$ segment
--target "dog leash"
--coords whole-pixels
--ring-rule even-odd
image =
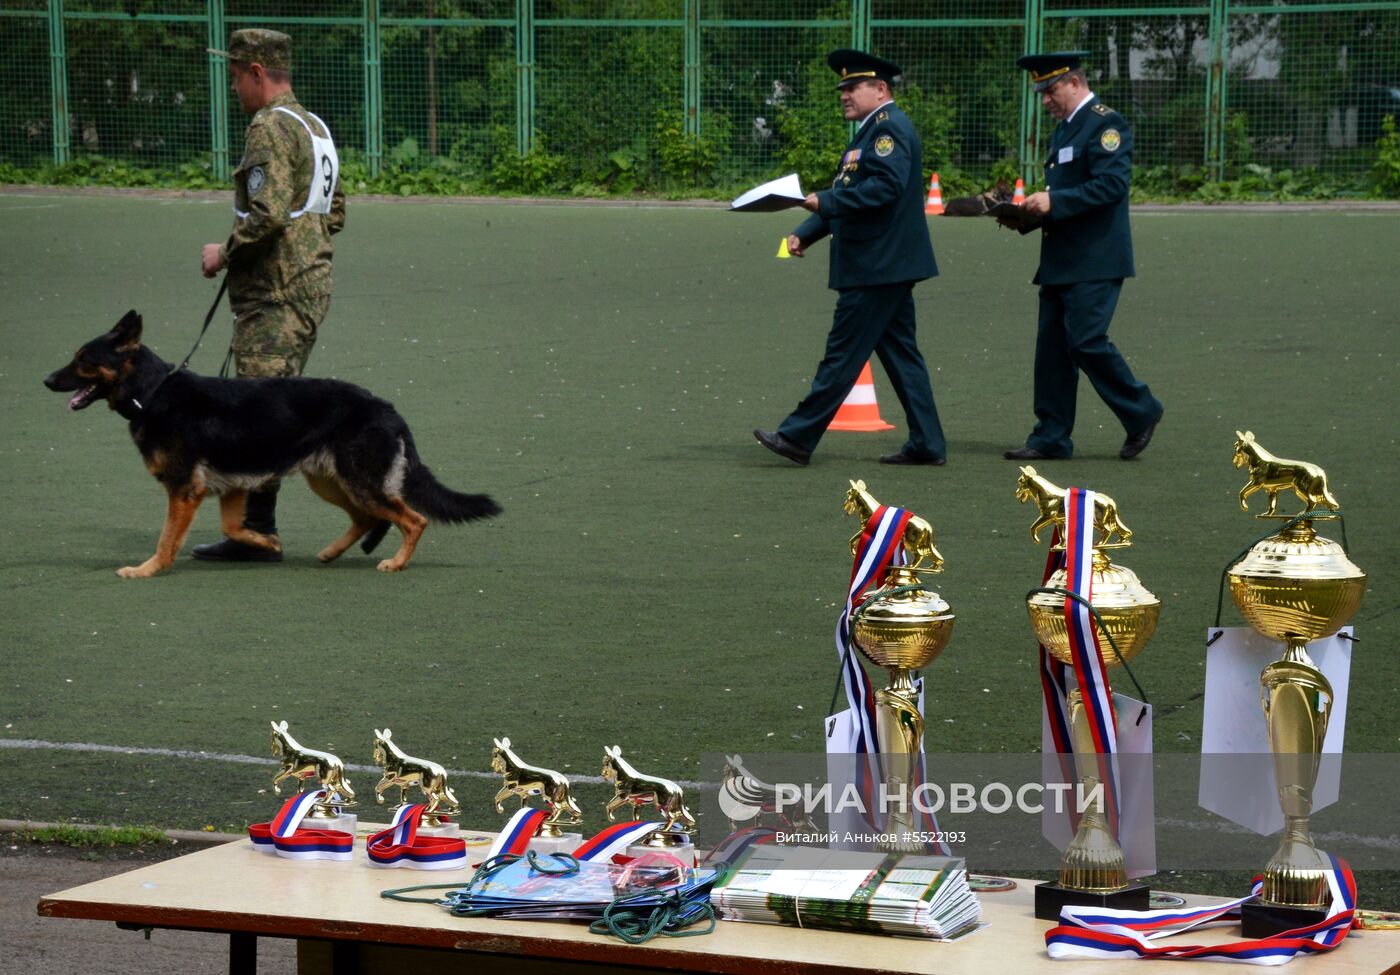
[[[148,400],[154,400],[156,394],[168,379],[176,372],[186,368],[190,360],[197,350],[210,325],[220,303],[226,293],[228,285],[228,277],[225,273],[215,298],[205,318],[200,332],[193,346],[190,351],[179,364],[171,368],[161,379],[148,396]],[[138,410],[144,411],[145,408],[141,402],[133,397],[132,401]],[[227,356],[224,364],[227,366]]]

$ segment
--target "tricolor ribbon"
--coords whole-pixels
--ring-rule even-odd
[[[372,835],[367,842],[367,852],[370,865],[375,867],[432,870],[460,869],[468,866],[464,841],[457,837],[418,835],[426,804],[411,804],[400,808],[388,828]]]
[[[1066,523],[1062,564],[1054,551],[1046,566],[1046,579],[1063,564],[1067,577],[1066,588],[1082,599],[1065,598],[1064,609],[1073,673],[1081,695],[1099,764],[1099,779],[1104,785],[1104,806],[1110,832],[1117,837],[1119,808],[1115,757],[1118,750],[1116,721],[1110,685],[1102,657],[1097,630],[1088,605],[1092,595],[1093,535],[1093,491],[1069,487],[1065,500]],[[1068,706],[1068,669],[1040,646],[1042,688],[1047,719],[1066,781],[1076,781]],[[1078,815],[1072,806],[1069,813],[1071,830],[1078,829]]]
[[[1347,935],[1355,921],[1356,886],[1348,863],[1327,853],[1332,868],[1325,873],[1332,898],[1325,921],[1270,937],[1215,945],[1155,945],[1153,941],[1198,927],[1230,923],[1240,916],[1241,906],[1259,894],[1263,883],[1257,879],[1250,896],[1207,907],[1137,912],[1085,907],[1062,907],[1060,924],[1045,933],[1047,952],[1052,959],[1156,958],[1230,962],[1273,966],[1285,964],[1300,955],[1324,953],[1336,947]]]
[[[517,856],[523,855],[530,841],[536,834],[548,815],[546,811],[523,806],[511,818],[492,844],[483,860],[485,862],[503,854]]]
[[[866,521],[856,548],[847,598],[836,628],[835,641],[848,703],[856,728],[856,749],[861,758],[856,767],[856,786],[866,810],[876,812],[876,782],[881,780],[875,697],[867,675],[856,657],[851,621],[856,608],[884,584],[889,567],[906,563],[902,540],[913,513],[900,508],[881,505],[874,510]],[[938,832],[937,823],[930,812],[920,810],[920,819],[930,835]],[[924,782],[924,763],[922,753],[918,759],[917,781],[910,783],[911,792]],[[950,852],[945,844],[938,842],[929,844],[938,854]],[[874,821],[871,826],[878,828],[883,824]]]
[[[664,825],[662,822],[633,821],[614,824],[604,829],[578,847],[572,854],[574,858],[580,861],[607,862]]]
[[[703,864],[714,866],[736,863],[743,854],[753,845],[776,843],[776,830],[766,827],[749,827],[732,833],[717,844],[704,859]]]
[[[316,803],[330,798],[327,790],[320,789],[295,795],[288,799],[270,822],[253,824],[248,827],[249,836],[255,850],[291,859],[315,859],[348,860],[352,857],[353,835],[343,831],[301,827],[301,823]]]

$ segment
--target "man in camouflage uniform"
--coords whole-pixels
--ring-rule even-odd
[[[332,247],[330,237],[344,228],[344,196],[338,178],[338,160],[328,127],[298,103],[290,84],[291,57],[289,36],[273,30],[249,29],[233,32],[228,51],[209,50],[229,60],[234,89],[244,112],[254,116],[246,129],[244,154],[235,173],[234,227],[226,242],[203,245],[202,270],[207,278],[227,269],[230,306],[235,316],[232,352],[238,377],[300,376],[330,303]],[[217,543],[194,547],[195,558],[220,561],[281,561],[281,552],[265,550],[226,538]],[[276,481],[248,495],[244,523],[247,528],[275,537]]]

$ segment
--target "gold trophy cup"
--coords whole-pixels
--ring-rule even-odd
[[[934,530],[927,521],[915,515],[908,522],[902,544],[915,561],[910,565],[890,567],[883,588],[871,594],[854,615],[852,634],[855,644],[869,661],[887,671],[889,686],[876,692],[876,732],[880,745],[885,795],[899,798],[887,817],[879,848],[894,852],[921,852],[926,844],[914,841],[915,823],[910,803],[922,750],[925,723],[911,674],[926,667],[939,656],[951,638],[955,617],[947,600],[920,585],[919,572],[941,573],[945,561],[934,546]],[[860,514],[863,529],[850,540],[853,558],[865,525],[880,503],[869,494],[863,481],[850,482],[845,504],[846,514]]]
[[[430,830],[454,825],[450,822],[444,823],[442,817],[459,815],[460,805],[449,784],[447,771],[439,763],[406,755],[393,740],[391,729],[375,730],[373,758],[382,771],[382,777],[375,787],[375,801],[383,805],[385,791],[397,785],[399,792],[399,803],[392,807],[394,813],[407,804],[407,789],[416,782],[427,801],[420,825]],[[454,836],[456,829],[448,830]]]
[[[1110,561],[1104,550],[1130,547],[1132,533],[1119,517],[1116,503],[1105,494],[1094,493],[1093,523],[1098,536],[1093,546],[1090,603],[1098,617],[1094,624],[1100,653],[1106,667],[1129,660],[1142,651],[1156,630],[1161,601],[1145,587],[1131,569]],[[1101,807],[1092,806],[1081,814],[1079,827],[1062,855],[1059,881],[1036,886],[1036,918],[1055,921],[1064,905],[1084,905],[1143,911],[1149,906],[1150,891],[1147,885],[1129,883],[1126,860]],[[1072,666],[1063,594],[1035,591],[1026,600],[1036,638],[1057,661]],[[1101,784],[1103,774],[1080,689],[1073,689],[1067,701],[1076,772],[1085,794]],[[1032,540],[1038,542],[1040,529],[1055,523],[1064,538],[1066,493],[1028,467],[1022,467],[1016,490],[1017,501],[1035,503],[1040,513],[1031,528]],[[1045,589],[1068,589],[1067,568],[1058,569],[1045,583]]]
[[[1234,466],[1248,469],[1249,481],[1240,493],[1240,508],[1248,510],[1248,496],[1262,490],[1268,494],[1268,509],[1259,518],[1288,520],[1283,530],[1255,544],[1227,573],[1231,595],[1242,616],[1258,633],[1287,645],[1283,656],[1261,672],[1261,700],[1285,825],[1280,845],[1265,867],[1260,899],[1243,906],[1242,929],[1246,937],[1266,937],[1325,919],[1330,897],[1326,878],[1327,862],[1314,845],[1307,825],[1334,694],[1331,685],[1306,652],[1306,643],[1333,635],[1352,618],[1362,602],[1366,577],[1337,543],[1317,535],[1311,518],[1276,514],[1278,493],[1292,490],[1304,503],[1303,517],[1323,506],[1333,512],[1341,507],[1328,489],[1325,472],[1314,464],[1277,458],[1256,443],[1251,432],[1236,433]]]

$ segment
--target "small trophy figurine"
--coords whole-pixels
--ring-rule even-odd
[[[455,835],[457,825],[450,822],[444,823],[440,817],[457,815],[460,810],[458,801],[448,784],[446,770],[437,763],[406,755],[392,739],[392,731],[386,727],[383,731],[375,730],[373,760],[382,770],[383,776],[375,788],[375,799],[378,804],[385,803],[384,792],[395,785],[400,789],[399,803],[392,807],[395,812],[407,804],[407,788],[416,783],[428,800],[420,823],[426,830]]]
[[[521,760],[512,750],[510,738],[493,739],[491,770],[505,777],[503,786],[493,798],[497,813],[504,813],[502,802],[512,795],[518,796],[523,807],[530,796],[540,796],[549,810],[549,815],[541,825],[535,838],[531,839],[530,848],[540,853],[569,852],[576,850],[582,840],[582,833],[562,831],[562,826],[576,826],[582,823],[581,811],[572,796],[569,780],[559,772],[530,765]]]
[[[1092,531],[1098,535],[1088,543],[1091,573],[1087,594],[1096,618],[1090,652],[1096,647],[1103,667],[1132,659],[1146,646],[1156,629],[1161,603],[1128,567],[1111,563],[1104,550],[1130,547],[1132,533],[1122,521],[1114,500],[1095,491],[1091,496]],[[1150,889],[1143,883],[1130,884],[1125,857],[1103,808],[1091,807],[1082,813],[1076,833],[1062,854],[1059,883],[1043,883],[1036,887],[1036,918],[1056,921],[1063,905],[1082,905],[1144,911],[1149,905]],[[1065,591],[1072,591],[1066,563],[1026,599],[1030,618],[1037,640],[1057,663],[1074,667]],[[1101,761],[1112,767],[1113,755],[1099,756],[1083,689],[1075,686],[1066,699],[1075,768],[1084,794],[1103,783]],[[1037,543],[1041,529],[1053,524],[1066,543],[1068,492],[1049,482],[1031,467],[1022,467],[1016,490],[1017,501],[1034,503],[1039,511],[1029,533]],[[1101,693],[1093,697],[1112,703],[1112,693],[1104,673]],[[1095,672],[1086,669],[1086,678],[1096,680]]]
[[[616,810],[630,805],[637,807],[654,804],[665,820],[664,826],[649,835],[642,845],[654,848],[659,847],[674,852],[681,847],[689,847],[696,828],[696,821],[685,805],[682,787],[672,781],[640,773],[621,757],[620,746],[609,746],[604,749],[605,755],[600,775],[606,780],[613,783],[615,791],[605,808],[609,821],[614,820]]]
[[[1283,530],[1259,542],[1227,571],[1231,596],[1244,619],[1256,632],[1287,645],[1282,658],[1264,668],[1260,676],[1262,705],[1285,825],[1280,845],[1264,869],[1261,897],[1242,906],[1242,931],[1246,937],[1265,937],[1325,920],[1330,900],[1326,864],[1314,845],[1308,827],[1320,759],[1333,700],[1333,688],[1305,650],[1308,642],[1333,635],[1358,611],[1365,589],[1365,574],[1349,560],[1341,545],[1317,535],[1310,514],[1325,506],[1319,518],[1341,508],[1328,489],[1325,471],[1313,464],[1274,457],[1256,442],[1251,432],[1237,432],[1233,460],[1235,468],[1248,468],[1249,481],[1239,494],[1241,508],[1248,511],[1248,497],[1261,490],[1268,494],[1268,510],[1258,518],[1287,520]],[[1298,516],[1276,514],[1278,494],[1291,490],[1306,505]]]
[[[348,825],[338,823],[337,827],[354,834],[355,816],[341,813],[342,808],[357,806],[357,802],[350,782],[345,778],[343,761],[331,753],[305,748],[288,732],[288,721],[271,722],[271,751],[282,763],[272,782],[274,794],[281,795],[279,783],[289,778],[296,781],[298,794],[307,780],[316,779],[319,788],[327,790],[329,799],[314,804],[307,818],[318,821],[317,825],[324,828],[332,828],[327,821],[346,820]]]
[[[924,721],[912,675],[938,657],[949,642],[955,621],[950,605],[937,593],[920,586],[920,572],[940,573],[945,561],[934,545],[935,535],[930,523],[914,514],[906,525],[900,544],[914,561],[906,565],[890,565],[883,587],[870,594],[853,616],[852,637],[858,649],[870,662],[886,670],[890,685],[875,692],[876,724],[886,796],[901,797],[889,812],[881,834],[880,848],[893,852],[923,852],[925,844],[914,840],[915,826],[911,799],[923,750]],[[859,515],[863,527],[850,539],[853,558],[872,515],[883,506],[867,490],[864,481],[852,481],[843,506],[847,515]]]

